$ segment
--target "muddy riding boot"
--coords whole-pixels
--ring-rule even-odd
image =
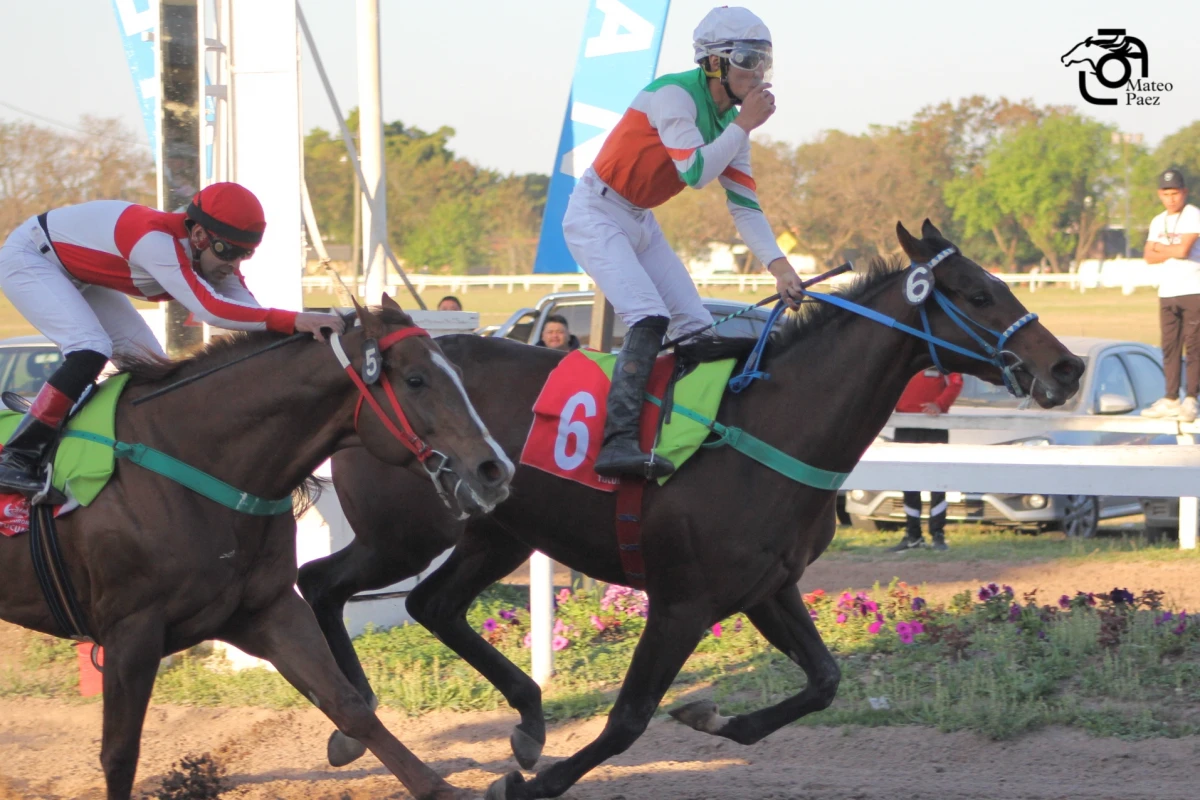
[[[653,316],[635,323],[628,331],[615,365],[608,401],[603,447],[594,466],[596,473],[605,477],[636,476],[653,480],[674,473],[674,466],[668,460],[642,452],[639,440],[639,425],[645,389],[669,323],[667,317]]]
[[[40,463],[56,437],[57,430],[34,417],[31,410],[21,421],[0,454],[0,493],[20,493],[26,495],[35,494],[43,489],[43,482],[37,474]]]
[[[0,452],[0,491],[19,492],[23,494],[36,494],[42,490],[43,484],[38,475],[38,468],[47,452],[56,441],[59,428],[82,393],[98,376],[107,362],[107,356],[93,350],[81,350],[69,353],[55,372],[41,388],[31,407]]]

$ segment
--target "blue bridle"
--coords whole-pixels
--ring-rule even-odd
[[[1023,327],[1039,317],[1031,312],[1018,319],[1002,332],[994,331],[970,318],[956,307],[935,286],[931,292],[932,296],[951,321],[970,336],[983,350],[982,355],[932,335],[925,302],[921,303],[919,310],[923,329],[914,328],[885,315],[836,295],[804,291],[806,297],[835,306],[909,334],[927,342],[934,366],[943,374],[947,373],[938,356],[937,349],[941,348],[969,358],[991,364],[1001,371],[1004,384],[1008,391],[1018,398],[1027,396],[1012,371],[1023,362],[1018,356],[1004,348],[1009,339]],[[782,300],[773,310],[761,335],[741,372],[729,380],[729,389],[738,394],[758,378],[769,378],[769,374],[758,369],[766,341],[780,315],[787,309]],[[950,246],[924,264],[911,263],[909,269],[922,266],[931,269],[958,251]],[[989,344],[978,332],[989,334],[997,339],[995,345]]]

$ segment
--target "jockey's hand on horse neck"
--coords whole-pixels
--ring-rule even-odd
[[[768,265],[768,269],[776,279],[776,287],[781,299],[785,301],[792,310],[797,309],[803,296],[803,282],[790,263],[786,258],[777,258]]]
[[[345,327],[344,320],[340,315],[315,312],[302,312],[296,316],[294,325],[296,333],[303,332],[311,333],[317,341],[324,342],[325,337],[321,329],[326,328],[339,335],[344,333]]]

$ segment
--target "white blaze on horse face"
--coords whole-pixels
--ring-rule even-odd
[[[446,372],[460,392],[464,403],[476,425],[482,433],[486,442],[493,450],[497,459],[505,468],[510,477],[516,472],[512,463],[503,450],[493,438],[469,399],[457,372],[441,353],[434,352],[431,357],[434,363]]]

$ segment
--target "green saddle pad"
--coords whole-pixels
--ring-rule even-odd
[[[674,402],[711,419],[715,418],[736,360],[732,358],[699,364],[674,386]],[[711,433],[708,427],[681,414],[672,414],[669,422],[663,426],[655,453],[671,461],[677,469],[696,452]],[[647,390],[661,399],[666,380],[676,363],[673,356],[669,358],[660,358],[651,377]],[[579,350],[601,368],[610,381],[617,356],[590,350]],[[665,483],[671,476],[667,476],[658,480],[660,485]]]
[[[90,504],[105,486],[113,473],[115,460],[113,447],[87,440],[67,437],[62,440],[55,455],[52,485],[85,506]],[[68,430],[90,432],[115,440],[115,406],[129,378],[130,374],[119,374],[100,383],[96,393],[68,423]],[[5,410],[0,413],[0,438],[7,442],[23,415],[16,412]]]

